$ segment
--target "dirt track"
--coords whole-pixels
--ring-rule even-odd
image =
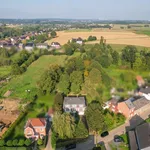
[[[19,114],[18,108],[19,106],[19,100],[12,100],[8,99],[4,99],[0,101],[2,101],[2,104],[1,102],[0,106],[3,106],[3,108],[4,109],[0,110],[0,122],[5,123],[3,124],[10,125],[12,123],[18,118]],[[3,134],[7,129],[8,128],[4,128],[2,131],[1,133],[0,131],[0,136],[4,135]]]
[[[71,38],[75,38],[80,37],[84,39],[86,39],[91,35],[96,36],[98,39],[99,40],[102,35],[107,41],[107,43],[113,44],[117,44],[134,45],[148,47],[150,47],[150,37],[146,35],[135,34],[135,33],[128,31],[121,32],[119,31],[113,31],[109,30],[111,31],[102,31],[80,32],[69,32],[61,31],[57,32],[58,37],[53,39],[47,42],[49,43],[54,42],[58,42],[63,45],[64,44],[68,42]],[[100,41],[96,41],[93,43],[98,42]]]

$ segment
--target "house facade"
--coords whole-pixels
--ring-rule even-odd
[[[57,49],[61,48],[61,47],[60,43],[56,42],[52,42],[51,45],[52,48]]]
[[[36,47],[40,49],[48,49],[48,44],[44,43],[39,43],[35,45],[37,46]]]
[[[76,113],[76,112],[80,115],[84,115],[84,113],[86,106],[86,101],[84,97],[65,97],[64,100],[63,105],[63,109],[65,112],[72,113]]]
[[[29,118],[24,128],[24,134],[26,138],[30,138],[36,140],[40,138],[41,139],[43,139],[44,136],[46,136],[46,122],[45,118],[31,118],[30,120]]]
[[[130,118],[134,116],[135,114],[135,107],[132,102],[133,98],[131,98],[127,100],[122,102],[118,103],[118,112],[123,114],[126,118]]]
[[[24,47],[24,49],[28,51],[32,51],[34,48],[34,43],[27,43]]]

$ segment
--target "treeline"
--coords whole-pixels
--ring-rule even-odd
[[[11,73],[14,75],[18,75],[24,73],[27,69],[27,68],[30,64],[36,60],[41,56],[47,54],[48,54],[48,50],[39,50],[39,52],[37,53],[33,53],[35,52],[29,53],[28,51],[24,50],[22,50],[19,55],[19,58],[17,60],[13,61],[12,65],[12,69]]]
[[[12,47],[12,48],[8,50],[9,49],[4,48],[0,48],[0,66],[6,66],[11,65],[12,61],[10,57],[16,53],[17,53],[17,49],[14,47]]]

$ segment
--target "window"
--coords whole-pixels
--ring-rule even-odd
[[[43,131],[43,128],[41,128],[41,131]]]

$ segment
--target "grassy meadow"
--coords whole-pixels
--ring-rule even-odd
[[[1,66],[0,69],[0,78],[1,78],[10,74],[11,70],[11,67],[9,66]]]
[[[67,56],[66,55],[60,56],[54,56],[46,55],[41,57],[36,61],[34,62],[30,65],[25,73],[19,76],[14,77],[6,86],[1,89],[1,94],[3,95],[7,90],[11,90],[13,91],[11,96],[15,98],[18,97],[24,99],[31,96],[30,95],[30,94],[36,91],[37,82],[38,82],[43,72],[52,64],[57,64],[63,66],[65,61],[67,58]],[[32,92],[30,93],[25,92],[25,90],[26,90],[30,90]]]

